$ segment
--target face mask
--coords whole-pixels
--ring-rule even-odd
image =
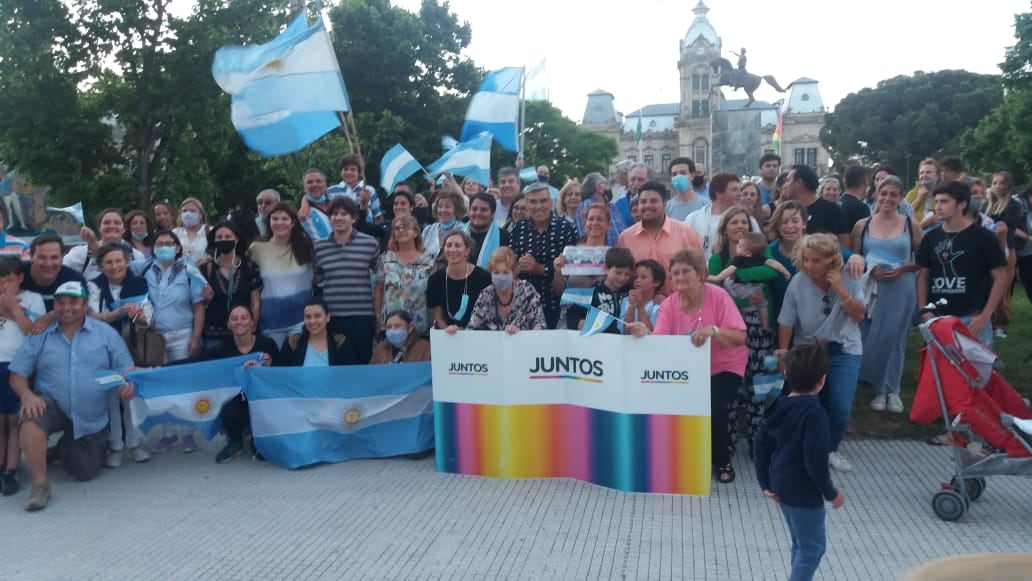
[[[692,186],[696,189],[700,189],[705,186],[706,182],[705,176],[694,176],[691,181]]]
[[[385,331],[385,335],[388,342],[395,347],[400,347],[406,340],[409,334],[409,331],[404,329],[390,329]]]
[[[154,255],[157,260],[163,263],[172,262],[176,257],[176,248],[174,247],[163,246],[154,248]]]
[[[311,196],[306,194],[306,197],[311,204],[322,204],[326,202],[327,198],[326,194],[325,194],[318,198],[315,198]]]
[[[214,246],[217,253],[223,255],[231,253],[234,251],[237,243],[237,241],[231,240],[219,240],[214,242]]]
[[[513,274],[492,274],[492,284],[497,290],[506,291],[512,287],[513,281]]]
[[[193,211],[182,211],[181,214],[181,221],[184,227],[191,228],[199,225],[200,221],[200,217],[198,213]]]
[[[547,175],[538,174],[538,178],[540,182],[547,183],[549,179],[549,176]]]
[[[603,196],[607,203],[612,201],[613,197],[613,194],[611,189],[607,189],[603,191]]]
[[[976,214],[981,212],[985,206],[986,198],[971,198],[969,204],[972,214]]]
[[[458,219],[454,218],[447,222],[441,222],[441,228],[445,230],[448,230],[452,228],[456,225]]]
[[[132,233],[131,235],[134,240],[138,241],[142,241],[146,239],[149,235],[149,233],[144,232],[146,233],[140,234]]]
[[[691,181],[689,177],[684,175],[677,175],[673,176],[671,180],[673,188],[680,193],[687,191],[691,184]]]

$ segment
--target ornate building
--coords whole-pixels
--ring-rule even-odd
[[[756,101],[749,105],[747,99],[727,99],[717,84],[719,77],[710,64],[722,56],[721,40],[707,18],[708,7],[700,0],[694,9],[695,19],[680,42],[677,66],[680,80],[680,103],[647,105],[626,115],[617,113],[614,94],[601,90],[590,93],[582,122],[584,128],[613,136],[619,143],[620,159],[641,160],[652,168],[657,175],[665,176],[671,158],[686,156],[705,165],[711,173],[718,170],[731,171],[743,175],[758,175],[758,159],[765,153],[774,151],[773,139],[779,115],[782,120],[781,156],[784,164],[803,163],[813,166],[821,173],[828,167],[829,154],[821,145],[819,137],[826,111],[815,80],[803,76],[786,87],[785,98],[774,103]],[[641,145],[637,139],[639,123],[641,128]]]

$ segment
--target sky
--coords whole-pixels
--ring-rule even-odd
[[[706,0],[708,19],[721,38],[724,54],[733,64],[737,59],[728,51],[748,48],[748,70],[761,75],[773,75],[782,86],[804,76],[817,79],[825,105],[830,108],[846,96],[896,75],[952,69],[998,74],[1007,47],[1014,44],[1013,14],[1030,10],[1029,0],[987,0],[980,2],[952,0],[867,0],[853,3],[821,0]],[[548,70],[550,100],[568,117],[580,123],[589,93],[599,88],[614,94],[618,111],[627,114],[646,104],[679,102],[678,46],[693,21],[696,0],[523,0],[511,3],[494,0],[450,0],[452,11],[471,26],[473,37],[466,53],[480,66],[487,69],[524,65],[531,67],[545,57]],[[780,95],[764,84],[755,97],[775,101]],[[395,4],[416,12],[421,0],[392,0]],[[741,92],[734,96],[724,89],[729,98],[745,98]]]
[[[737,62],[729,51],[748,48],[748,71],[762,75],[773,75],[782,86],[804,76],[816,79],[826,107],[833,108],[843,97],[896,75],[952,69],[998,74],[1007,47],[1014,43],[1013,18],[1016,13],[1030,10],[1029,0],[864,0],[862,9],[841,0],[706,0],[708,19],[721,39],[725,58]],[[614,94],[618,111],[627,114],[646,104],[679,102],[678,45],[692,23],[697,0],[521,0],[515,3],[498,0],[450,0],[451,11],[472,27],[472,42],[465,53],[484,69],[537,64],[546,59],[550,101],[576,122],[581,121],[589,93],[599,88]],[[764,83],[755,97],[774,102],[780,95]],[[421,0],[391,0],[396,5],[417,12]],[[189,13],[192,0],[174,0],[174,13]],[[745,93],[732,94],[725,88],[727,98],[743,98]]]

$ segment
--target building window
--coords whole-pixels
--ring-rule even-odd
[[[700,83],[702,91],[709,91],[709,75],[707,74],[700,75]]]
[[[793,152],[794,156],[794,164],[806,164],[806,153],[805,148],[794,148]]]
[[[813,168],[817,168],[817,148],[808,148],[806,151],[806,164]]]
[[[627,157],[628,160],[632,162],[637,162],[637,156],[633,154],[629,154]]]
[[[708,99],[698,99],[692,101],[692,116],[696,118],[709,117],[709,103]]]
[[[703,139],[697,139],[694,143],[693,149],[694,151],[694,162],[698,164],[708,165],[708,143]]]
[[[697,73],[692,75],[691,83],[693,92],[707,92],[709,89],[709,74],[705,72],[701,73]]]
[[[645,165],[650,169],[655,170],[654,163],[654,155],[648,154],[643,157]]]
[[[697,91],[701,89],[701,76],[697,74],[692,74],[692,90]]]
[[[671,160],[671,154],[663,154],[661,158],[662,162],[662,167],[661,165],[660,171],[664,173],[668,172]]]

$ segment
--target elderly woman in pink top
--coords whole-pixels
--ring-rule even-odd
[[[664,300],[660,307],[653,334],[690,335],[693,344],[701,348],[711,337],[711,412],[712,460],[719,483],[732,483],[736,475],[731,462],[731,453],[727,427],[729,406],[734,399],[743,380],[748,358],[748,349],[745,345],[746,325],[732,298],[722,288],[706,283],[707,274],[706,261],[698,250],[677,251],[671,258],[669,273],[675,292]],[[626,328],[629,333],[639,337],[649,334],[648,328],[642,323],[629,323]]]

